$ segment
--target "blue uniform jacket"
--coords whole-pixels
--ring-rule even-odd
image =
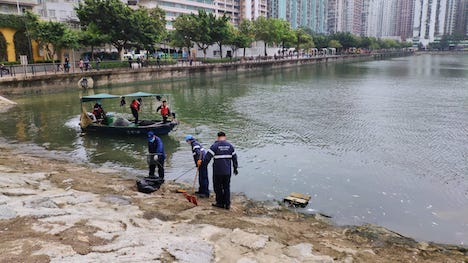
[[[193,140],[191,144],[193,157],[195,163],[196,165],[198,160],[203,160],[204,157],[206,153],[206,151],[198,141],[194,140]]]
[[[159,137],[156,136],[154,141],[152,142],[148,142],[148,152],[157,154],[159,158],[165,159],[166,155],[164,151],[164,147],[162,141]]]
[[[226,141],[216,141],[210,148],[204,158],[202,165],[208,165],[208,164],[212,158],[214,159],[213,164],[213,174],[215,175],[219,174],[220,175],[231,175],[231,160],[235,170],[238,166],[237,157],[234,147],[230,143]]]

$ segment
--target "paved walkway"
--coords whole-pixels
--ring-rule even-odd
[[[187,62],[180,61],[175,64],[167,65],[162,65],[159,67],[156,65],[152,65],[144,67],[125,68],[125,67],[106,69],[102,69],[98,70],[94,68],[87,71],[81,71],[78,67],[73,67],[67,72],[55,69],[57,68],[50,64],[35,64],[24,67],[18,66],[10,67],[11,74],[5,75],[0,74],[0,82],[14,79],[18,80],[19,79],[29,78],[35,76],[55,75],[74,74],[80,74],[102,72],[107,72],[127,70],[137,70],[150,68],[152,69],[159,68],[164,69],[164,68],[187,67],[197,67],[213,65],[214,63],[205,64],[201,61],[195,61],[191,64]],[[276,61],[282,61],[298,59],[302,60],[319,59],[328,58],[337,56],[324,56],[319,57],[313,57],[299,58],[295,57],[275,58],[277,59],[269,58],[251,58],[247,60],[217,63],[217,65],[224,65],[246,63],[256,64],[257,63]]]

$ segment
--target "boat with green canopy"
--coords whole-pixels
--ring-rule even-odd
[[[151,109],[162,105],[163,101],[169,102],[169,94],[158,94],[142,92],[120,95],[115,95],[106,93],[102,93],[80,97],[81,108],[80,125],[83,132],[88,133],[126,135],[144,135],[151,131],[155,134],[160,135],[165,135],[172,131],[179,123],[174,112],[164,118],[154,110]],[[112,103],[120,101],[120,108],[125,109],[127,100],[138,100],[141,104],[142,98],[146,98],[143,108],[148,109],[154,114],[146,112],[144,117],[136,122],[134,118],[128,113],[105,112],[103,109],[103,101],[108,101]],[[93,102],[92,112],[86,110]],[[156,119],[153,115],[159,116],[160,119]],[[146,117],[151,114],[151,118]]]

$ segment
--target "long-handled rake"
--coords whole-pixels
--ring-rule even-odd
[[[198,204],[197,199],[195,195],[195,186],[196,180],[198,176],[199,168],[197,167],[196,173],[193,184],[192,190],[193,194],[191,195],[186,192],[183,192],[183,194],[189,202],[190,202],[197,206]]]

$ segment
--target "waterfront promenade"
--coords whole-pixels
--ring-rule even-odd
[[[93,69],[83,72],[78,68],[71,68],[70,72],[56,71],[53,67],[48,70],[31,72],[26,70],[20,71],[19,69],[7,76],[0,77],[0,94],[4,95],[15,94],[41,93],[67,89],[71,87],[82,88],[87,88],[100,87],[118,84],[182,78],[189,76],[200,76],[206,74],[234,74],[237,72],[242,72],[256,70],[271,70],[281,68],[295,67],[307,64],[336,63],[348,61],[355,61],[412,55],[414,52],[402,51],[392,52],[364,54],[357,54],[326,56],[306,57],[297,58],[297,57],[278,58],[268,57],[259,57],[252,59],[232,62],[214,63],[204,63],[197,61],[193,63],[183,62],[179,62],[173,65],[168,65],[160,66],[154,65],[143,67],[103,69],[99,70]],[[82,84],[84,79],[86,84]]]

